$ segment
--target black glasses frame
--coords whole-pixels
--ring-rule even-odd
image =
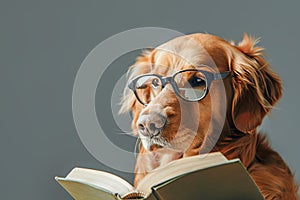
[[[231,71],[227,71],[218,73],[211,72],[203,70],[195,69],[185,69],[177,72],[171,76],[167,77],[164,77],[156,74],[150,73],[144,74],[136,77],[132,80],[129,82],[128,86],[134,93],[137,99],[142,105],[146,106],[149,104],[145,104],[139,97],[136,90],[136,83],[141,77],[148,76],[154,76],[160,79],[162,84],[162,90],[166,85],[166,84],[170,83],[177,96],[181,98],[186,101],[193,102],[199,101],[205,97],[209,91],[210,86],[212,82],[212,81],[225,79],[227,77],[231,74]],[[179,89],[174,79],[179,73],[185,72],[187,71],[196,71],[200,72],[205,76],[206,80],[206,87],[205,92],[200,98],[196,99],[187,99],[183,97],[180,93]]]

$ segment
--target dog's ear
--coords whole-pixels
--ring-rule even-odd
[[[135,77],[142,74],[147,73],[149,72],[151,65],[152,60],[151,55],[152,50],[151,49],[149,50],[145,50],[142,54],[141,56],[137,57],[136,61],[133,65],[129,67],[129,69],[127,73],[127,82],[124,89],[123,95],[121,101],[121,107],[119,113],[125,113],[130,111],[134,108],[137,101],[134,94],[128,87],[128,83]]]
[[[261,124],[264,117],[267,114],[282,95],[282,90],[281,81],[278,75],[271,71],[269,64],[263,57],[263,48],[254,46],[259,42],[245,34],[243,39],[236,47],[235,51],[231,54],[232,60],[231,65],[233,73],[233,82],[234,92],[232,104],[232,115],[234,124],[237,129],[245,133],[251,133]]]

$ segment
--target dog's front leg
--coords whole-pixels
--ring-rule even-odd
[[[147,151],[142,147],[138,156],[135,168],[135,171],[134,186],[138,186],[137,185],[144,177],[146,175],[151,171],[159,166],[164,165],[174,160],[181,158],[184,155],[180,152],[172,151],[167,149],[161,148],[154,151]]]
[[[135,172],[134,182],[134,186],[136,187],[138,183],[142,180],[147,173],[151,171],[155,168],[159,166],[159,162],[155,157],[155,156],[152,152],[148,151],[146,151],[142,146],[141,148],[136,162],[135,169],[134,174]]]

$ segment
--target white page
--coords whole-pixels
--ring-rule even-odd
[[[110,173],[91,169],[79,168],[74,168],[67,176],[66,178],[61,178],[57,177],[56,179],[65,180],[69,180],[78,182],[93,186],[100,189],[104,189],[112,193],[117,193],[121,195],[123,195],[129,192],[134,191],[134,187],[129,183],[123,179],[117,176]]]

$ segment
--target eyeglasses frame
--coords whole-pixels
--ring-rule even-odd
[[[131,89],[134,93],[137,99],[142,105],[146,106],[149,104],[146,104],[140,99],[138,95],[135,87],[136,83],[141,77],[148,76],[154,76],[159,78],[162,84],[162,91],[166,84],[170,83],[176,95],[180,97],[182,99],[189,102],[196,102],[201,100],[208,94],[211,83],[215,80],[220,80],[224,79],[230,75],[231,71],[220,72],[216,73],[208,71],[192,68],[191,69],[187,69],[181,70],[175,73],[171,76],[165,77],[152,73],[148,73],[140,75],[131,80],[128,85],[129,89]],[[188,71],[196,71],[200,72],[205,76],[206,80],[206,86],[205,93],[198,99],[185,99],[180,93],[179,89],[176,84],[174,78],[180,73],[185,72]],[[205,65],[201,65],[198,67],[204,67],[202,66],[208,67]]]

